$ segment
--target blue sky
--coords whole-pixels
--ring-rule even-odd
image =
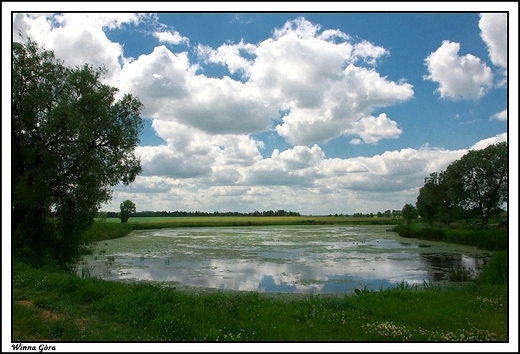
[[[141,159],[143,173],[129,186],[115,186],[113,200],[103,210],[117,211],[122,200],[132,199],[140,210],[236,211],[247,212],[284,209],[309,214],[372,212],[400,209],[407,203],[415,204],[419,189],[430,172],[439,172],[468,151],[506,140],[510,123],[516,124],[517,106],[508,105],[508,41],[507,13],[482,13],[463,6],[468,13],[420,13],[318,12],[132,13],[87,13],[35,14],[27,10],[12,16],[13,39],[18,40],[17,31],[51,49],[71,67],[86,62],[109,69],[105,82],[138,97],[144,104],[145,127],[136,153]],[[508,15],[517,20],[517,8],[501,3],[504,10],[515,10]],[[518,20],[509,25],[509,34],[517,33]],[[515,122],[507,120],[512,108]],[[488,10],[490,5],[485,2],[481,9]],[[509,37],[510,43],[517,43],[516,37]]]

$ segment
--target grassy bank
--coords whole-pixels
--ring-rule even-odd
[[[434,227],[422,222],[414,222],[409,225],[401,224],[396,226],[393,230],[397,232],[400,236],[411,238],[415,238],[436,241],[474,246],[491,251],[508,250],[508,231],[497,227],[484,230],[466,227]]]
[[[255,292],[212,291],[199,289],[189,291],[149,284],[112,282],[94,278],[81,278],[64,272],[36,269],[15,261],[13,285],[13,341],[20,341],[289,341],[507,341],[507,292],[505,284],[493,285],[474,281],[464,286],[447,288],[430,284],[414,287],[402,284],[380,292],[359,291],[352,295],[321,295],[262,294]]]

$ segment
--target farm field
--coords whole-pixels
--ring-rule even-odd
[[[184,226],[188,225],[193,226],[231,226],[234,224],[241,226],[254,225],[275,225],[312,224],[386,224],[390,225],[397,224],[399,220],[391,217],[370,218],[370,217],[332,216],[263,216],[259,217],[249,216],[196,216],[192,217],[129,217],[128,224],[169,224],[173,227]],[[116,223],[121,223],[120,218],[107,218],[105,222]]]

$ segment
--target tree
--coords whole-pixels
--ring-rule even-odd
[[[447,167],[446,172],[447,177],[451,186],[450,191],[453,198],[457,204],[467,210],[475,210],[484,225],[487,225],[489,217],[500,210],[502,205],[507,203],[508,195],[508,173],[507,142],[501,142],[480,150],[471,150],[460,159],[455,161]]]
[[[82,245],[81,235],[91,224],[101,204],[111,200],[111,187],[120,183],[127,185],[132,182],[141,171],[140,163],[133,153],[143,124],[140,114],[143,106],[139,100],[127,94],[115,102],[116,88],[101,84],[100,77],[107,72],[102,68],[95,69],[88,65],[72,68],[64,66],[62,61],[56,59],[53,52],[39,47],[36,42],[29,40],[23,43],[13,42],[12,63],[12,115],[11,120],[12,226],[13,252],[16,257],[21,257],[39,264],[47,260],[63,265],[70,264],[78,255]]]
[[[411,204],[405,204],[402,209],[401,213],[402,217],[406,220],[406,224],[410,224],[411,220],[417,218],[417,211],[416,207]]]
[[[136,212],[136,205],[130,200],[124,200],[120,205],[120,211],[121,209],[119,216],[121,220],[122,223],[126,223],[128,220],[131,214]]]
[[[445,178],[444,171],[439,173],[435,172],[431,173],[429,177],[425,178],[425,184],[419,191],[419,195],[417,198],[416,206],[418,214],[431,224],[434,221],[441,221],[448,225],[450,221],[450,216],[453,209],[453,203],[450,196],[448,180]]]

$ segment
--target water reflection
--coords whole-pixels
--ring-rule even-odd
[[[353,292],[357,287],[372,290],[384,289],[405,282],[412,285],[430,281],[444,280],[448,268],[470,268],[478,271],[491,254],[472,247],[405,239],[392,232],[386,232],[384,227],[374,226],[357,227],[347,226],[322,226],[290,227],[209,228],[171,229],[137,231],[124,238],[97,243],[94,254],[85,258],[84,262],[94,267],[94,275],[110,280],[141,280],[165,282],[176,285],[263,292],[333,293]]]

